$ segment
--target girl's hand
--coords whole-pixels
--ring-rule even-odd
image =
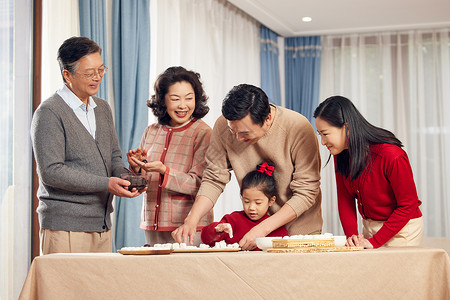
[[[138,163],[136,163],[136,161],[143,162],[141,161],[146,161],[147,155],[147,151],[146,149],[142,150],[141,148],[136,148],[138,149],[133,149],[128,151],[127,153],[127,157],[130,168],[136,173],[139,172],[140,167]]]
[[[131,159],[135,165],[136,164],[141,170],[145,170],[147,172],[157,172],[161,174],[164,174],[166,170],[166,166],[160,161],[155,161],[147,162],[146,160],[142,161],[139,160],[134,157],[131,157]]]
[[[233,238],[233,231],[231,225],[232,224],[226,223],[219,223],[215,228],[216,232],[224,232],[228,233],[229,237],[232,238]]]

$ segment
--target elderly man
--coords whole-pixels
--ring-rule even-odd
[[[31,135],[39,180],[39,189],[37,193],[39,204],[37,211],[39,218],[41,255],[59,252],[112,252],[111,224],[112,202],[113,195],[124,197],[135,197],[143,191],[128,190],[130,182],[119,178],[121,173],[128,172],[122,160],[122,156],[114,126],[111,110],[106,101],[93,96],[98,92],[99,86],[107,69],[101,60],[101,48],[93,41],[84,37],[73,37],[66,40],[59,48],[58,59],[64,83],[63,87],[41,104],[35,112],[32,120]]]
[[[234,87],[227,95],[222,104],[222,116],[216,121],[211,138],[211,143],[206,154],[207,168],[204,173],[201,186],[193,206],[183,225],[171,233],[177,242],[191,242],[200,218],[212,208],[230,179],[230,171],[233,170],[239,184],[244,176],[264,160],[270,160],[275,163],[276,169],[275,177],[280,195],[270,209],[270,217],[251,229],[239,242],[243,250],[250,250],[256,247],[256,237],[263,237],[281,226],[286,225],[290,235],[297,234],[319,234],[322,228],[320,180],[320,158],[317,139],[311,125],[305,117],[291,110],[270,104],[266,95],[259,87],[243,84]]]

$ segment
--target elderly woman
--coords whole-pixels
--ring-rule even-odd
[[[165,243],[174,242],[171,232],[182,224],[192,206],[201,182],[203,172],[206,166],[205,154],[210,142],[211,128],[200,119],[205,116],[209,110],[199,74],[180,67],[170,67],[158,77],[154,87],[155,94],[147,103],[159,121],[147,127],[143,135],[139,149],[130,150],[127,154],[131,169],[135,172],[151,172],[151,179],[149,183],[147,193],[144,195],[140,227],[145,230],[145,239],[147,244]],[[197,229],[197,244],[200,243],[200,229],[212,221],[212,212],[203,218]]]

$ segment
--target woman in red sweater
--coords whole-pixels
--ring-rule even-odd
[[[327,99],[318,106],[314,113],[316,127],[321,138],[321,143],[329,149],[330,155],[334,155],[336,181],[338,196],[338,207],[340,219],[346,236],[348,246],[362,246],[366,248],[377,248],[381,246],[416,246],[421,244],[423,233],[423,221],[422,214],[419,208],[421,202],[418,198],[411,168],[406,152],[402,148],[402,144],[390,131],[371,125],[359,112],[349,99],[341,96],[334,96]],[[355,201],[363,220],[363,234],[358,233]]]
[[[275,201],[278,194],[275,180],[273,176],[274,168],[272,163],[265,162],[257,166],[257,170],[251,171],[243,178],[240,191],[244,210],[225,215],[219,222],[214,222],[203,228],[201,232],[201,239],[203,243],[214,246],[215,242],[224,240],[228,244],[238,243],[249,230],[269,217],[268,209]],[[271,232],[268,236],[277,237],[281,237],[289,235],[286,228],[283,226]],[[260,250],[258,247],[252,250]]]

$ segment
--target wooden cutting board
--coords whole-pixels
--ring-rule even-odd
[[[267,249],[267,252],[276,253],[309,253],[328,252],[341,252],[356,251],[360,251],[364,249],[363,247],[300,247],[296,248],[271,248]]]
[[[328,239],[274,239],[272,240],[273,248],[290,248],[311,247],[334,247],[334,239],[330,238]]]
[[[122,250],[118,250],[118,253],[125,255],[152,255],[169,254],[173,252],[173,249],[153,249],[133,250],[124,250],[120,249]]]

